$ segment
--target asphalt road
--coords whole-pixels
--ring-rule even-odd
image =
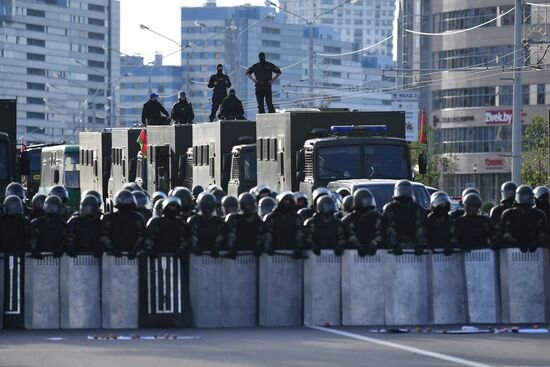
[[[369,332],[369,328],[338,328],[318,330],[305,328],[198,329],[117,331],[118,336],[135,334],[146,336],[170,334],[199,337],[195,339],[179,340],[88,340],[89,335],[105,336],[115,334],[105,330],[78,331],[0,331],[0,366],[19,367],[94,367],[129,366],[133,367],[216,366],[294,366],[298,367],[337,366],[406,366],[415,367],[472,366],[477,367],[498,366],[515,367],[550,366],[550,334],[518,334],[514,333],[458,335],[413,332],[406,334],[379,334]],[[62,340],[49,340],[49,338],[62,338]]]

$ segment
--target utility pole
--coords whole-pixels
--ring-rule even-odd
[[[512,133],[512,181],[520,185],[521,181],[521,164],[522,132],[521,119],[522,97],[522,82],[521,69],[523,65],[522,29],[523,23],[523,0],[515,0],[514,38],[514,54],[513,93],[513,110]]]
[[[403,0],[399,0],[397,3],[398,8],[397,29],[397,42],[396,49],[397,53],[396,60],[396,65],[398,70],[396,79],[397,87],[401,87],[403,84],[403,24]]]
[[[314,38],[313,34],[314,30],[314,23],[310,21],[309,26],[309,54],[308,52],[309,60],[308,71],[309,97],[310,99],[309,104],[312,108],[314,106],[313,93],[314,73],[313,69],[314,65]]]

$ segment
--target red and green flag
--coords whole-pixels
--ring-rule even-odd
[[[147,157],[148,146],[147,143],[147,138],[146,129],[142,129],[137,139],[137,143],[138,143],[140,147],[140,151],[145,158]]]
[[[425,111],[423,108],[421,115],[421,124],[420,129],[419,142],[422,144],[427,144],[428,142],[427,131],[426,120],[426,116]]]

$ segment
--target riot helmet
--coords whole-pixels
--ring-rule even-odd
[[[376,201],[374,196],[369,189],[359,189],[354,192],[353,197],[353,205],[356,210],[373,209],[376,207]]]
[[[238,212],[238,208],[239,206],[237,198],[233,196],[229,195],[227,195],[222,198],[221,204],[224,210],[224,214],[226,215],[236,213]]]
[[[474,193],[481,196],[479,190],[477,188],[473,187],[470,187],[466,188],[462,191],[461,196],[463,198],[467,195],[471,193]]]
[[[325,187],[320,187],[316,189],[315,189],[312,194],[312,205],[315,210],[317,203],[317,201],[323,196],[329,196],[331,195],[331,191]]]
[[[478,194],[474,193],[469,193],[471,194],[467,194],[463,199],[463,202],[465,210],[468,215],[478,215],[482,205],[482,201],[480,196]]]
[[[133,210],[137,207],[137,203],[135,198],[134,196],[130,191],[123,189],[118,192],[115,196],[115,208],[119,209],[126,209]]]
[[[316,208],[318,213],[325,215],[333,214],[337,212],[337,207],[335,202],[333,198],[329,195],[325,195],[321,197],[320,197],[317,203]]]
[[[81,200],[87,196],[91,195],[95,197],[100,204],[100,206],[103,201],[101,194],[94,190],[87,190],[81,194]]]
[[[151,201],[152,199],[153,207],[155,203],[160,200],[161,201],[167,198],[167,196],[164,192],[160,191],[157,191],[153,193],[152,197]]]
[[[87,195],[81,200],[80,205],[80,209],[79,211],[81,215],[86,215],[95,216],[97,215],[99,211],[99,207],[100,203],[94,195],[88,194],[90,195]]]
[[[516,189],[515,196],[515,202],[517,205],[524,206],[532,206],[534,202],[534,196],[533,191],[530,186],[526,185],[521,185]]]
[[[243,214],[256,214],[257,212],[257,205],[254,196],[248,193],[241,193],[238,199],[240,211]]]
[[[501,202],[508,201],[514,199],[515,197],[517,186],[514,182],[510,181],[507,181],[501,185]]]
[[[451,200],[449,196],[445,192],[441,191],[437,191],[431,195],[430,199],[430,203],[431,209],[434,213],[441,214],[446,214],[450,211],[451,207]]]
[[[17,196],[15,195],[9,195],[4,199],[3,206],[4,214],[8,216],[22,215],[23,213],[23,203],[21,199]]]
[[[262,197],[264,198],[260,199],[258,213],[261,217],[263,217],[268,214],[272,213],[274,209],[277,204],[276,200],[269,196],[267,197]]]
[[[181,212],[181,201],[178,197],[172,196],[166,198],[162,200],[162,217],[164,217],[170,219],[176,218]]]
[[[533,190],[535,201],[536,207],[543,210],[547,211],[550,207],[550,192],[547,186],[538,186]]]
[[[162,211],[163,203],[164,199],[160,199],[156,201],[153,207],[152,217],[154,218],[158,218],[162,216]]]
[[[288,191],[286,191],[277,195],[277,207],[279,210],[286,211],[294,211],[296,206],[296,203],[295,196],[292,192]]]
[[[43,210],[44,203],[47,196],[43,194],[38,193],[34,195],[32,201],[32,209],[35,210]]]
[[[217,186],[216,186],[211,189],[210,193],[214,196],[217,206],[221,206],[221,204],[222,200],[225,195],[225,193],[221,187]]]
[[[297,192],[295,193],[296,205],[298,209],[308,208],[308,198],[306,194],[302,192]]]
[[[57,196],[61,199],[64,204],[68,202],[69,200],[69,195],[68,191],[65,186],[59,185],[54,185],[50,190],[49,195],[53,195]]]
[[[129,182],[131,183],[127,183],[123,186],[123,190],[126,190],[130,192],[137,191],[143,191],[141,186],[135,182]]]
[[[351,193],[349,189],[345,187],[341,187],[337,189],[336,192],[337,193],[343,198],[344,198],[351,195]]]
[[[394,189],[393,198],[395,199],[404,198],[413,201],[415,200],[414,190],[413,186],[411,182],[407,180],[400,180],[395,184]]]
[[[195,200],[197,200],[199,195],[203,192],[204,192],[204,188],[200,185],[194,185],[192,188],[192,194]]]
[[[352,195],[348,195],[344,197],[342,201],[342,209],[344,213],[351,213],[353,210],[354,204],[354,200]]]
[[[136,201],[136,208],[139,210],[145,210],[149,211],[152,210],[152,205],[149,197],[148,194],[143,191],[133,191],[132,194],[135,197]]]
[[[256,200],[259,202],[261,198],[272,195],[271,194],[271,188],[267,185],[263,184],[259,184],[261,185],[256,186],[254,194],[256,196]]]
[[[27,197],[25,189],[22,184],[21,184],[17,182],[12,182],[6,187],[5,192],[5,197],[7,197],[11,195],[14,195],[20,198],[23,202],[26,201]]]
[[[209,217],[215,212],[216,208],[216,201],[213,195],[205,192],[202,192],[198,197],[198,205],[200,213],[204,216]]]
[[[179,198],[181,202],[181,206],[183,211],[187,211],[192,209],[194,208],[192,192],[187,188],[185,187],[179,186],[177,187],[176,187],[170,191],[169,196],[173,196]]]
[[[46,199],[44,203],[44,210],[45,214],[54,215],[60,215],[62,212],[63,202],[62,204],[62,199],[55,195],[51,195],[46,198]]]

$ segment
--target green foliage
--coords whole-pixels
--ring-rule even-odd
[[[491,209],[494,207],[494,203],[490,202],[486,202],[482,205],[481,209],[482,213],[489,214]]]
[[[548,122],[542,117],[538,116],[533,118],[532,123],[527,126],[523,135],[521,171],[522,183],[532,186],[546,185],[548,181]]]

